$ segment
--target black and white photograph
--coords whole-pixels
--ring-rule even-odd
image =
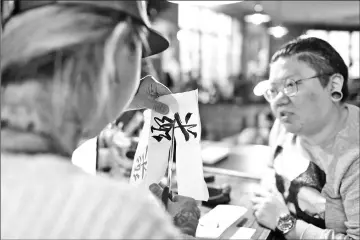
[[[1,142],[1,206],[0,231],[1,239],[61,240],[66,239],[180,239],[345,240],[360,239],[360,0],[201,1],[179,0],[0,0],[1,35]]]

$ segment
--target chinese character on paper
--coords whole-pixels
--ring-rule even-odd
[[[134,179],[136,181],[140,179],[144,179],[147,169],[147,156],[148,148],[146,148],[146,151],[136,159],[134,160],[135,162],[135,168],[134,168],[132,176]]]
[[[165,138],[170,141],[172,139],[169,133],[174,127],[174,129],[179,128],[181,131],[186,141],[188,141],[190,137],[189,133],[193,135],[194,139],[195,138],[197,137],[197,133],[193,131],[190,130],[198,125],[196,124],[188,124],[189,120],[191,117],[192,113],[187,113],[185,117],[185,125],[183,125],[183,124],[178,113],[174,113],[174,119],[165,116],[161,119],[156,117],[154,119],[156,123],[158,126],[157,127],[151,126],[151,134],[155,131],[162,132],[157,135],[155,135],[151,136],[159,142],[164,138]]]

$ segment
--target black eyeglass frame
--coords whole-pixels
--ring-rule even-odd
[[[311,77],[300,79],[295,80],[289,79],[285,79],[281,92],[283,92],[287,97],[291,97],[295,96],[298,92],[298,82],[308,80],[325,76],[330,76],[334,74],[335,73],[326,73],[324,74],[319,74]],[[273,95],[268,93],[268,92],[273,89],[269,88],[264,92],[264,96],[267,101],[270,102],[274,100],[278,95],[280,91],[277,89],[276,88],[276,93],[273,94],[276,94],[272,97],[269,96]],[[285,85],[289,85],[289,80],[293,83],[296,90],[291,93],[287,93],[286,90],[287,86]]]

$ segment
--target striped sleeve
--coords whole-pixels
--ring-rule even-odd
[[[97,177],[90,181],[88,177],[69,177],[73,179],[65,179],[63,184],[49,179],[46,183],[33,181],[13,182],[2,183],[1,196],[1,238],[34,239],[158,239],[174,239],[181,234],[173,225],[170,218],[163,209],[149,201],[146,195],[151,193],[133,189],[127,185],[101,179]]]

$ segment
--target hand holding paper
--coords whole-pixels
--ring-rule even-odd
[[[135,184],[142,183],[147,187],[154,183],[158,183],[164,175],[168,164],[168,155],[172,140],[174,140],[176,151],[174,152],[176,161],[176,171],[179,195],[191,197],[197,200],[208,200],[209,195],[206,184],[204,180],[200,141],[201,137],[201,127],[198,106],[198,99],[197,90],[183,93],[173,94],[160,97],[157,100],[168,105],[170,109],[168,115],[162,115],[152,111],[150,119],[145,117],[145,123],[140,139],[139,145],[135,155],[133,171],[130,181]],[[145,165],[146,161],[146,171],[137,175],[136,174],[141,167]],[[174,136],[171,135],[173,129],[174,131]]]
[[[162,95],[171,94],[171,92],[168,88],[151,76],[149,75],[141,79],[140,85],[138,90],[132,101],[129,106],[129,110],[140,109],[146,108],[151,109],[163,114],[168,114],[168,107],[155,99]]]

